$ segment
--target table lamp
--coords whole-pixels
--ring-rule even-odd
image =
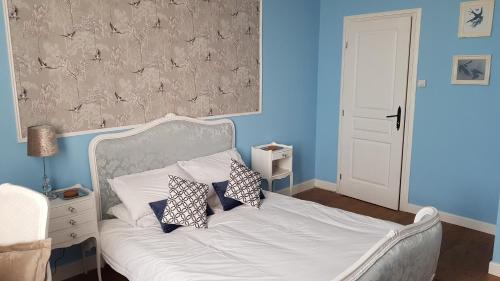
[[[50,179],[47,177],[46,172],[45,158],[52,156],[58,153],[58,146],[55,129],[51,126],[47,125],[40,125],[28,127],[27,132],[27,137],[28,141],[27,148],[27,152],[28,156],[38,157],[42,157],[43,161],[43,187],[42,185],[43,192],[47,197],[51,198],[51,192]]]

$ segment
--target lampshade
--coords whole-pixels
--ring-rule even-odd
[[[28,143],[27,148],[27,152],[29,156],[40,157],[47,157],[52,156],[58,153],[58,146],[55,129],[51,126],[47,125],[40,125],[36,126],[28,127],[27,135]]]

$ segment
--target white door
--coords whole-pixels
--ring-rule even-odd
[[[411,16],[402,16],[398,17],[384,17],[361,20],[345,20],[345,42],[342,90],[339,180],[339,190],[342,194],[393,209],[398,209],[399,201],[404,129],[404,123],[410,49],[411,27]]]

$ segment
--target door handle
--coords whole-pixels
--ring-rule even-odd
[[[397,112],[397,114],[395,115],[389,115],[385,117],[387,118],[397,118],[396,125],[397,130],[399,131],[401,123],[401,106],[399,106]]]

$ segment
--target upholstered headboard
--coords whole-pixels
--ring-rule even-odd
[[[109,217],[105,214],[109,208],[120,203],[119,199],[111,189],[107,180],[120,176],[161,168],[175,163],[181,160],[187,160],[216,153],[230,149],[235,146],[235,131],[233,122],[228,119],[206,121],[170,114],[165,117],[125,132],[101,135],[93,139],[89,146],[89,158],[93,189],[96,197],[98,213],[101,220]]]

